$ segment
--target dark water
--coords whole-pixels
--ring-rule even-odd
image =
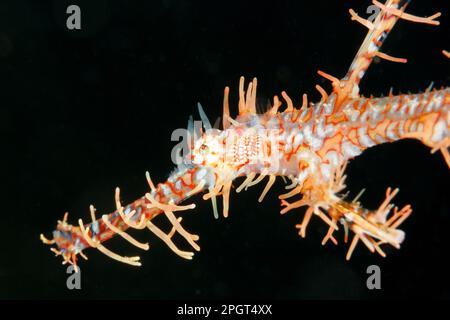
[[[352,7],[364,16],[368,1],[279,1],[265,4],[236,1],[61,1],[15,1],[0,2],[0,133],[2,144],[2,199],[0,281],[0,298],[283,298],[300,299],[307,298],[368,299],[418,297],[450,298],[449,244],[450,210],[448,168],[440,155],[429,155],[429,149],[414,141],[405,141],[373,148],[352,162],[348,169],[348,190],[355,196],[363,187],[367,189],[361,200],[366,207],[374,209],[383,200],[386,186],[399,187],[401,191],[394,201],[401,206],[411,202],[415,211],[403,227],[407,235],[401,250],[387,248],[388,257],[384,259],[368,252],[360,243],[349,263],[345,261],[346,245],[319,245],[327,227],[316,218],[310,224],[306,240],[298,237],[294,225],[302,219],[303,210],[280,217],[278,196],[284,189],[280,179],[262,205],[257,202],[262,185],[240,194],[232,193],[230,218],[214,221],[210,205],[196,196],[197,210],[187,213],[183,221],[187,229],[200,235],[201,250],[191,262],[176,256],[158,239],[147,231],[132,232],[137,239],[150,241],[150,252],[141,252],[121,239],[111,240],[107,247],[124,255],[142,255],[143,267],[135,268],[113,261],[95,250],[86,250],[90,260],[82,263],[82,290],[66,289],[66,269],[38,239],[42,231],[48,236],[65,211],[69,211],[72,224],[80,217],[88,219],[88,207],[92,202],[102,214],[114,209],[114,187],[121,186],[125,202],[131,202],[147,191],[144,172],[150,170],[155,181],[163,181],[173,168],[169,155],[174,144],[170,139],[173,129],[185,126],[189,115],[196,114],[196,104],[199,100],[212,120],[221,114],[223,86],[231,85],[232,114],[236,114],[238,76],[258,77],[259,103],[263,108],[272,96],[286,90],[298,105],[305,91],[316,101],[321,97],[314,89],[316,82],[329,89],[329,84],[316,74],[317,68],[339,77],[344,75],[366,32],[364,28],[349,19],[348,9]],[[444,11],[439,28],[400,21],[382,48],[385,53],[410,59],[406,65],[382,61],[372,66],[361,84],[362,94],[379,96],[394,88],[394,93],[423,91],[433,80],[437,87],[448,85],[450,62],[439,53],[443,49],[450,50],[448,3],[437,1],[413,1],[408,10],[416,15],[430,15],[437,11]],[[72,3],[79,4],[82,11],[82,30],[67,30],[65,8]],[[368,290],[366,268],[374,264],[381,267],[381,290]]]

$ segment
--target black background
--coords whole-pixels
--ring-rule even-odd
[[[327,227],[316,218],[310,223],[306,240],[299,237],[294,226],[302,217],[302,210],[280,217],[278,196],[284,189],[280,179],[262,205],[256,201],[262,185],[240,194],[232,193],[230,218],[213,220],[210,204],[196,197],[197,209],[187,213],[183,221],[187,229],[200,235],[201,250],[190,262],[177,257],[158,239],[148,231],[132,232],[137,239],[150,241],[150,252],[141,252],[121,239],[112,239],[106,246],[125,255],[141,255],[144,267],[136,268],[116,262],[94,250],[86,250],[90,260],[82,263],[82,289],[70,291],[66,288],[66,270],[39,241],[41,231],[49,237],[57,220],[68,210],[72,224],[80,217],[88,219],[88,205],[94,203],[100,213],[114,209],[114,187],[122,187],[124,202],[131,202],[147,191],[144,172],[149,169],[155,181],[163,181],[174,166],[170,159],[172,130],[185,126],[190,113],[196,115],[196,102],[200,101],[212,120],[221,114],[223,86],[231,85],[231,99],[236,107],[238,76],[258,77],[259,103],[263,108],[272,96],[286,89],[298,106],[303,91],[316,101],[321,96],[313,89],[316,82],[329,89],[329,85],[315,73],[319,68],[340,78],[344,75],[367,30],[349,19],[348,9],[353,8],[364,16],[369,1],[288,1],[266,2],[166,0],[162,1],[32,1],[17,0],[0,2],[0,112],[2,205],[0,256],[0,298],[277,298],[281,299],[328,298],[394,298],[417,297],[450,298],[449,251],[448,230],[450,226],[448,170],[441,155],[429,155],[429,149],[412,140],[374,147],[353,161],[348,168],[348,189],[354,197],[363,187],[367,189],[361,200],[367,208],[376,208],[383,199],[386,186],[399,187],[401,191],[394,201],[401,206],[411,203],[415,211],[403,227],[407,235],[401,250],[387,248],[388,257],[384,259],[368,252],[360,243],[349,263],[345,261],[346,245],[319,245]],[[449,1],[413,1],[408,10],[416,15],[429,15],[442,10],[441,26],[435,27],[400,21],[385,43],[383,52],[410,59],[407,65],[382,61],[372,66],[361,84],[362,94],[379,96],[394,88],[394,93],[423,91],[433,80],[438,88],[449,84],[449,63],[439,51],[449,48]],[[79,3],[82,11],[82,30],[70,31],[65,28],[66,6]],[[373,264],[380,265],[382,274],[382,290],[369,291],[366,287],[366,268]],[[160,225],[168,227],[164,219],[157,219]]]

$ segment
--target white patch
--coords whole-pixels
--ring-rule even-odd
[[[357,129],[360,144],[365,147],[370,147],[374,145],[375,144],[372,140],[367,134],[366,132],[366,128],[362,127],[361,127]]]
[[[423,123],[419,123],[417,126],[417,132],[423,132],[424,128],[424,127]]]
[[[431,111],[434,105],[433,100],[434,99],[431,99],[425,109],[426,114],[427,113]]]
[[[304,131],[305,140],[306,140],[308,144],[311,144],[312,138],[312,129],[310,124],[307,124],[304,128],[303,133]]]
[[[337,152],[332,150],[326,154],[326,158],[332,166],[337,167],[339,163],[339,156]]]
[[[297,178],[297,182],[299,185],[303,185],[304,181],[305,181],[309,174],[308,169],[306,169],[302,171],[298,174]]]
[[[161,186],[162,191],[165,196],[167,196],[171,194],[171,191],[169,187],[163,184]]]
[[[380,112],[383,108],[383,107],[377,105],[373,106],[371,104],[370,108],[371,112],[370,113],[370,120],[368,120],[372,123],[377,123],[379,122],[379,118]]]
[[[328,100],[332,108],[334,106],[336,98],[336,94],[334,93],[333,93],[329,96],[329,99]]]
[[[360,148],[350,142],[350,141],[347,140],[342,143],[342,145],[343,153],[346,158],[352,158],[360,154],[361,152]]]
[[[324,105],[324,115],[330,115],[332,112],[334,104],[334,102],[335,101],[330,101],[326,103]],[[330,97],[330,100],[332,99],[334,100],[334,96],[333,95],[331,99]]]
[[[336,127],[331,124],[330,124],[326,126],[325,131],[326,136],[330,137],[330,136],[334,135],[335,131],[336,131]]]
[[[359,86],[356,84],[355,84],[352,89],[352,97],[357,97],[359,93]],[[364,76],[364,71],[363,74]]]
[[[310,152],[306,150],[302,150],[304,151],[300,151],[297,155],[297,157],[300,161],[300,159],[305,160],[307,160],[307,163],[309,159],[310,161]]]
[[[324,118],[321,118],[317,123],[316,128],[316,132],[318,137],[324,139],[326,135],[324,124]]]
[[[417,122],[415,121],[413,121],[410,126],[409,128],[409,132],[415,132],[417,128]]]
[[[351,122],[355,122],[358,118],[360,113],[358,110],[353,109],[353,106],[349,105],[346,108],[345,106],[344,112]]]
[[[394,132],[393,129],[396,127],[397,123],[395,122],[391,122],[393,123],[390,123],[387,129],[387,137],[392,140],[397,140],[398,138]]]
[[[299,133],[294,136],[293,146],[295,150],[296,149],[297,149],[303,141],[303,134],[301,133]]]
[[[322,175],[325,180],[329,180],[331,176],[331,166],[328,164],[322,164],[321,167],[321,171]]]
[[[374,41],[371,41],[368,47],[368,52],[370,53],[374,52],[378,50],[378,47],[372,42]]]
[[[442,102],[442,97],[438,95],[434,94],[432,98],[431,98],[429,103],[426,107],[425,111],[427,112],[431,112],[435,109],[437,109],[441,106]]]
[[[368,107],[364,112],[359,118],[359,121],[365,123],[368,119],[370,110]]]
[[[404,103],[399,109],[397,112],[397,114],[404,115],[406,110],[407,107],[408,109],[409,103]]]
[[[399,102],[397,97],[392,103],[391,106],[389,113],[392,114],[396,114],[397,112],[398,106],[399,108]]]
[[[434,110],[439,110],[439,109],[442,105],[443,96],[439,95],[435,95],[434,100],[433,98],[434,102]]]
[[[316,103],[312,105],[313,111],[313,115],[318,116],[320,116],[320,114],[322,110],[323,103],[321,102],[317,103]],[[315,117],[316,119],[319,117]],[[320,101],[322,101],[321,99]]]
[[[98,234],[99,232],[99,225],[98,221],[94,221],[91,225],[92,232],[95,234]]]
[[[277,117],[271,117],[268,122],[267,124],[267,128],[271,129],[275,128],[279,128],[278,121]]]
[[[433,134],[431,140],[434,142],[438,142],[442,140],[446,135],[446,124],[444,120],[439,120],[436,124],[433,129]]]
[[[318,150],[322,147],[323,143],[323,139],[313,136],[312,137],[311,143],[310,145],[313,151],[314,150]]]
[[[414,115],[419,104],[419,102],[417,96],[415,96],[414,99],[410,100],[409,107],[409,114],[410,116]]]
[[[286,145],[284,150],[286,154],[292,153],[291,152],[293,149],[291,144],[289,143],[287,144]]]
[[[375,140],[378,144],[386,142],[386,139],[382,136],[378,134],[375,134]]]
[[[345,213],[344,216],[348,222],[352,222],[353,220],[353,216],[351,214],[347,213]]]
[[[403,120],[401,121],[400,121],[397,127],[398,129],[398,133],[401,138],[404,134],[405,133],[404,130],[405,121]]]

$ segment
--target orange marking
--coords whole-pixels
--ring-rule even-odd
[[[296,122],[301,112],[302,111],[295,108],[292,110],[291,121],[292,122]]]
[[[188,185],[192,184],[191,177],[190,175],[186,176],[183,176],[181,179],[182,183],[186,185]],[[185,180],[186,178],[187,180],[187,181]]]
[[[270,157],[272,153],[271,142],[269,141],[268,140],[266,144],[267,150],[267,154],[269,158],[270,158]]]
[[[394,124],[394,126],[392,130],[395,135],[400,138],[399,129],[400,121],[396,121]]]
[[[309,167],[309,166],[308,162],[304,161],[305,160],[300,160],[298,166],[300,170],[303,170]]]
[[[432,113],[425,116],[424,127],[423,133],[428,135],[430,140],[433,134],[434,128],[436,124],[439,119],[439,115],[440,115],[437,111],[436,113]]]
[[[403,125],[403,130],[405,134],[408,133],[411,126],[413,122],[414,121],[410,118],[406,120]]]
[[[389,125],[392,121],[388,119],[385,119],[382,121],[375,127],[374,132],[379,135],[385,139],[389,139],[387,137],[387,129]]]
[[[376,135],[376,131],[371,128],[368,131],[367,129],[367,134],[373,142],[374,141],[377,145]]]
[[[184,197],[184,194],[182,190],[179,190],[181,191],[176,190],[174,183],[170,182],[166,182],[166,185],[168,185],[172,192],[174,194],[182,198]]]
[[[360,144],[358,139],[357,128],[352,128],[348,134],[347,136],[350,141],[353,145],[359,146]]]
[[[292,149],[289,153],[285,154],[287,161],[290,161],[290,159],[296,152],[296,150],[298,150],[300,146],[297,147],[295,151],[293,148],[294,142],[294,136],[292,136],[291,139],[291,144],[292,148],[290,149]]]
[[[283,124],[283,122],[281,118],[281,114],[279,113],[278,112],[277,117],[280,130],[280,134],[282,134],[285,130]]]
[[[341,153],[341,145],[343,137],[343,134],[338,132],[334,136],[325,138],[321,149],[315,153],[318,155],[323,159],[325,158],[327,153],[332,150],[336,151],[337,153]]]
[[[450,104],[450,94],[446,93],[444,96],[444,104],[446,105]]]
[[[342,113],[339,113],[339,116],[338,116],[334,114],[328,117],[327,116],[326,123],[336,124],[348,121],[348,119],[346,115]]]
[[[371,99],[369,98],[367,99],[366,99],[360,109],[360,116],[366,111],[367,107],[368,106]]]

